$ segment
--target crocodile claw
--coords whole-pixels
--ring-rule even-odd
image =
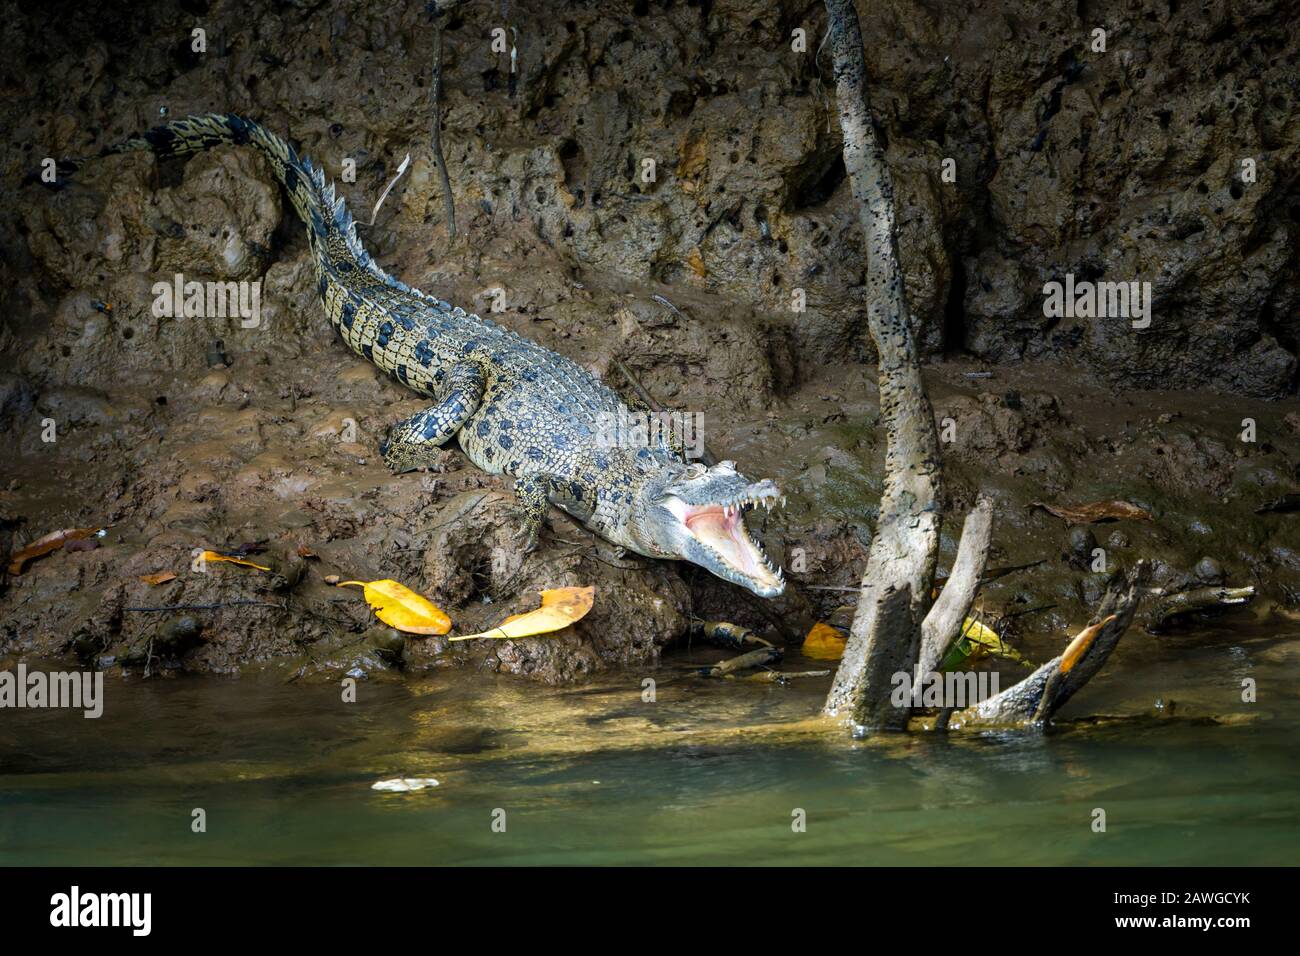
[[[517,531],[512,537],[512,542],[521,554],[529,554],[537,549],[539,542],[539,528],[535,525],[526,525]]]

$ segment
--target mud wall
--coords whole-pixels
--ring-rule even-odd
[[[192,193],[158,198],[150,159],[121,159],[101,191],[49,199],[17,185],[42,157],[86,154],[168,116],[214,110],[244,112],[293,137],[337,179],[349,158],[358,174],[341,188],[358,210],[368,209],[406,152],[414,164],[366,238],[408,281],[452,291],[495,243],[504,261],[477,277],[509,289],[512,312],[537,316],[593,276],[652,286],[713,328],[741,319],[739,367],[706,368],[711,344],[664,331],[636,357],[643,371],[666,384],[681,367],[743,380],[744,392],[782,390],[823,363],[870,360],[861,324],[863,256],[844,180],[824,58],[816,58],[825,16],[816,2],[664,2],[463,4],[445,16],[444,138],[464,241],[449,247],[428,151],[433,30],[422,3],[254,4],[192,0],[176,3],[23,5],[4,21],[5,200],[19,221],[0,235],[9,308],[4,316],[7,358],[23,352],[28,375],[94,384],[96,376],[154,372],[158,354],[107,335],[94,356],[58,347],[97,323],[84,298],[120,303],[119,322],[148,303],[137,278],[183,266],[214,278],[263,276],[287,295],[294,289],[272,230],[279,201],[265,173],[249,186],[250,157],[218,159],[184,175]],[[1300,41],[1288,3],[928,3],[888,0],[862,11],[875,106],[899,185],[903,263],[926,350],[932,354],[967,350],[992,363],[1051,358],[1125,387],[1203,386],[1267,397],[1295,392],[1300,211],[1296,75]],[[1069,272],[1083,280],[1152,282],[1154,322],[1143,331],[1115,319],[1044,317],[1042,285]],[[598,342],[633,326],[671,325],[673,314],[661,310],[568,331]],[[1242,183],[1241,160],[1255,160],[1255,182]],[[206,51],[193,51],[193,27],[205,29]],[[515,54],[492,49],[497,26]],[[1094,52],[1096,27],[1106,29],[1105,52]]]

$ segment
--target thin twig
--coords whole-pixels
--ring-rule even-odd
[[[433,158],[440,177],[449,236],[453,240],[456,236],[456,227],[454,205],[446,163],[441,144],[441,108],[440,103],[443,45],[443,33],[441,25],[435,17],[433,25],[435,33],[432,75],[432,102],[433,106],[432,145]]]
[[[663,407],[640,383],[628,367],[619,358],[613,358],[613,364],[640,400],[656,413],[664,411]],[[701,441],[701,452],[700,459],[702,463],[709,467],[713,467],[718,461],[709,451],[706,444]]]
[[[286,605],[269,602],[246,600],[236,601],[220,602],[209,604],[187,604],[150,607],[125,607],[122,611],[141,612],[154,612],[182,610],[214,609],[235,606],[254,606],[271,607],[283,610],[288,610]]]
[[[1018,617],[1041,612],[1052,609],[1058,606],[1057,604],[1049,604],[1024,610],[1020,610],[1004,614],[1001,616],[1003,620],[1008,620]]]
[[[686,316],[669,300],[663,295],[656,294],[651,297],[653,301],[665,306],[679,318],[686,320]]]

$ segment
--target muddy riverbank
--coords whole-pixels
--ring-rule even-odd
[[[761,529],[769,552],[789,569],[790,589],[777,601],[761,601],[692,567],[620,555],[556,511],[537,551],[525,557],[514,548],[515,515],[509,483],[475,470],[454,447],[445,451],[440,471],[391,476],[374,451],[386,424],[419,404],[341,348],[330,344],[298,371],[318,389],[284,381],[284,369],[241,356],[229,367],[148,391],[49,393],[34,396],[28,435],[45,408],[78,408],[76,422],[50,446],[27,440],[0,495],[16,542],[61,527],[111,526],[93,550],[55,552],[10,576],[2,599],[6,657],[73,657],[122,673],[222,672],[268,667],[298,679],[349,672],[373,675],[452,665],[487,667],[558,683],[611,667],[649,664],[688,635],[691,619],[726,619],[753,626],[780,643],[795,643],[816,620],[841,621],[863,567],[884,460],[873,389],[862,370],[847,370],[793,392],[772,409],[707,416],[709,446],[778,481],[789,500]],[[1295,513],[1255,512],[1294,486],[1300,438],[1275,403],[1177,393],[1122,395],[1078,384],[1068,398],[1051,391],[1060,370],[1028,367],[970,379],[970,364],[952,362],[930,369],[936,415],[955,439],[945,447],[952,514],[985,489],[996,501],[993,566],[1038,564],[988,584],[979,611],[1030,657],[1051,656],[1090,612],[1110,570],[1145,557],[1158,562],[1154,585],[1175,591],[1205,584],[1255,585],[1261,598],[1223,622],[1294,618],[1300,577]],[[534,604],[537,589],[595,584],[598,598],[590,616],[560,636],[466,646],[435,637],[399,637],[379,627],[357,593],[326,584],[328,578],[402,580],[451,612],[458,633],[473,632]],[[1073,505],[1111,497],[1129,501],[1155,517],[1073,527],[1034,503]],[[229,550],[256,543],[248,558],[271,572],[229,564],[191,569],[195,549]],[[1240,441],[1241,420],[1254,417],[1259,440]],[[168,572],[176,577],[158,585],[145,579]],[[944,531],[949,558],[956,525]],[[197,627],[175,627],[187,615]]]
[[[141,5],[109,18],[90,7],[49,43],[28,12],[7,19],[6,128],[4,198],[19,215],[0,232],[0,272],[13,305],[0,320],[0,428],[9,451],[0,488],[0,549],[11,551],[52,530],[106,526],[105,536],[29,563],[0,592],[0,660],[76,660],[125,676],[268,671],[290,680],[393,677],[446,667],[489,669],[560,684],[614,668],[652,666],[701,619],[732,619],[792,645],[818,620],[840,620],[861,574],[883,467],[872,359],[863,326],[862,250],[816,50],[825,18],[816,4],[580,5],[558,18],[541,5],[512,4],[517,66],[491,46],[491,10],[471,3],[445,21],[444,133],[461,235],[450,239],[427,149],[432,28],[415,5],[334,4],[245,15],[232,3]],[[1035,565],[988,584],[979,611],[1031,660],[1051,657],[1101,593],[1107,570],[1150,557],[1157,587],[1255,586],[1259,599],[1220,622],[1289,623],[1300,610],[1300,514],[1265,508],[1300,485],[1300,404],[1295,397],[1297,112],[1284,74],[1295,65],[1298,40],[1268,5],[1204,15],[1148,4],[1109,24],[1110,54],[1091,55],[1089,23],[1009,2],[998,15],[940,18],[902,0],[866,12],[874,97],[900,191],[901,252],[946,452],[948,514],[959,514],[981,488],[996,498],[993,565]],[[573,358],[621,388],[620,361],[664,404],[701,415],[711,451],[781,485],[789,500],[761,529],[769,550],[791,573],[786,597],[763,603],[694,569],[619,555],[556,512],[537,552],[519,555],[509,485],[475,470],[454,447],[430,473],[390,476],[377,455],[388,425],[426,404],[343,349],[322,319],[302,232],[262,160],[233,147],[165,166],[142,154],[106,158],[54,191],[21,182],[46,156],[85,155],[163,119],[210,110],[237,110],[293,137],[331,173],[361,221],[408,151],[413,163],[362,238],[388,271]],[[447,609],[463,634],[532,605],[541,587],[595,585],[592,614],[556,637],[467,646],[380,629],[359,597],[325,583],[327,577],[401,580]],[[1046,319],[1040,289],[1063,274],[1153,281],[1155,321],[1145,332],[1120,319]],[[259,284],[261,312],[253,328],[234,319],[156,318],[153,285],[174,276]],[[1073,529],[1040,506],[1126,500],[1153,516]],[[245,546],[264,571],[225,563],[192,570],[194,551]],[[1234,177],[1239,152],[1257,158],[1258,180],[1244,187]],[[207,50],[190,49],[193,20],[206,27]],[[807,28],[807,52],[791,48],[794,29]]]

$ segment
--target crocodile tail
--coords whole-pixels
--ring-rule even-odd
[[[98,157],[135,151],[149,151],[161,158],[186,156],[224,144],[244,145],[254,147],[265,156],[301,219],[318,238],[325,239],[333,228],[341,230],[345,236],[351,234],[351,220],[343,206],[342,197],[335,197],[333,186],[326,186],[322,172],[308,159],[300,156],[286,140],[257,123],[234,114],[206,114],[189,116],[155,128],[101,151]],[[86,161],[66,160],[58,164],[59,172],[71,173],[82,167]]]

